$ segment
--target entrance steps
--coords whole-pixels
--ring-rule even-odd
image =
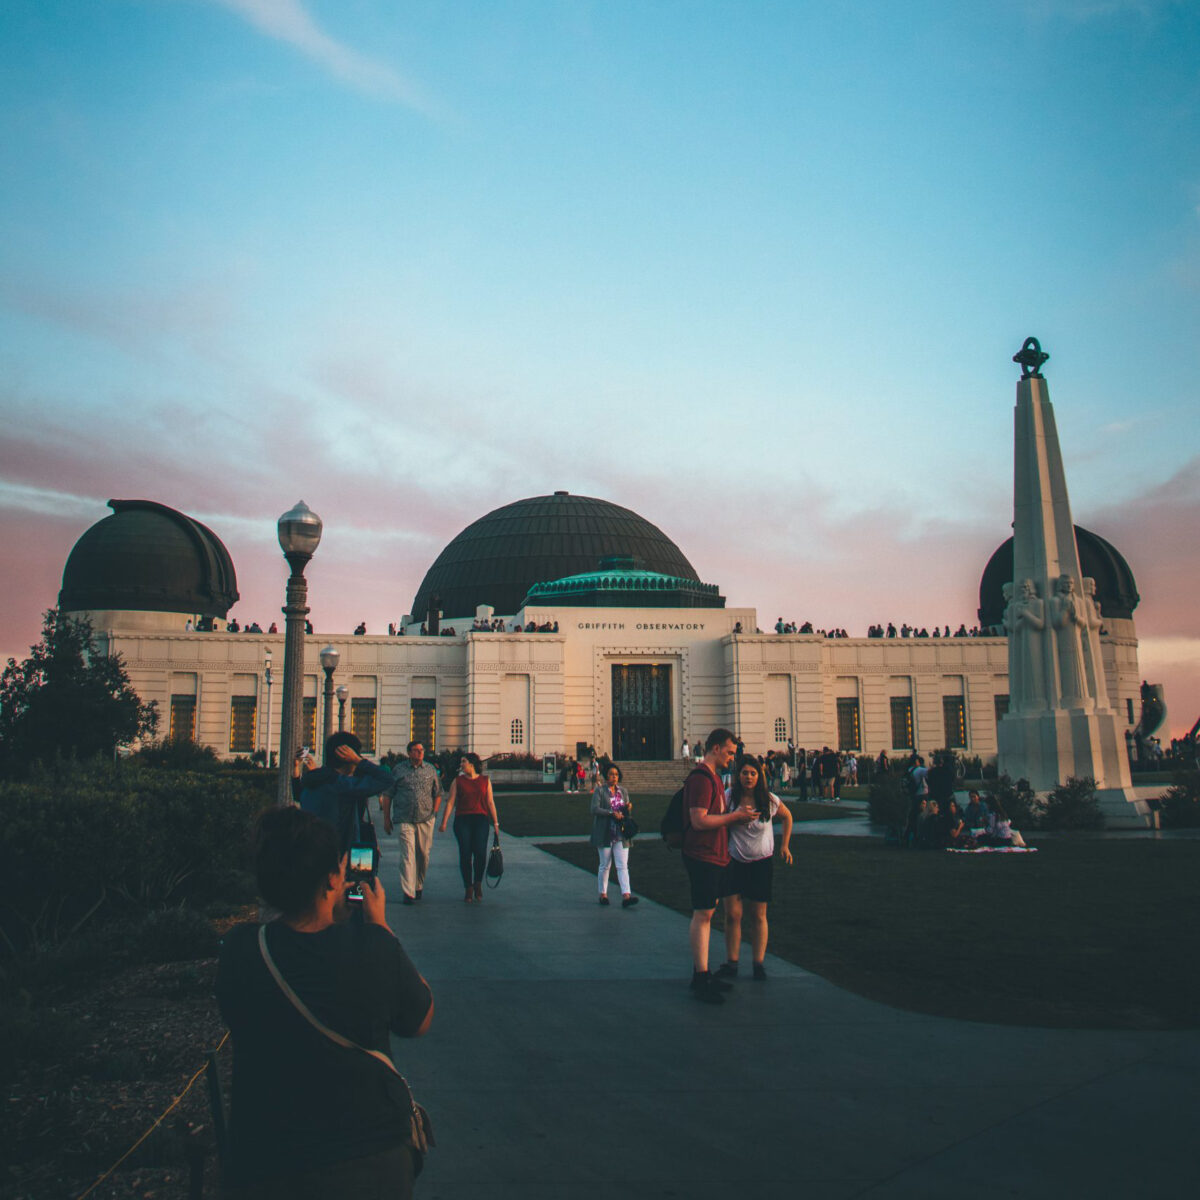
[[[622,784],[632,793],[657,793],[672,794],[682,785],[693,764],[680,759],[671,761],[641,761],[635,760],[617,761],[622,773]]]

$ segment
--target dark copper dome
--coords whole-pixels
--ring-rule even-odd
[[[1133,574],[1124,557],[1104,538],[1076,525],[1075,531],[1082,575],[1096,580],[1096,594],[1102,616],[1130,619],[1140,599]],[[1003,585],[1013,580],[1013,540],[1011,536],[997,548],[985,568],[980,582],[978,615],[982,628],[1001,625],[1005,606],[1002,590]]]
[[[109,500],[113,513],[88,529],[76,543],[65,565],[58,606],[64,611],[103,610],[160,611],[224,617],[238,598],[235,570],[224,544],[206,526],[167,506],[146,500]]]
[[[629,509],[601,499],[571,495],[564,491],[551,495],[528,498],[498,508],[470,524],[448,544],[425,575],[410,610],[414,620],[425,620],[433,596],[439,597],[437,607],[449,618],[472,617],[478,605],[487,604],[503,615],[515,614],[533,585],[596,570],[599,560],[616,556],[636,558],[645,570],[699,583],[697,573],[677,546],[657,527]]]

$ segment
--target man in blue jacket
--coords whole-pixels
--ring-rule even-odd
[[[332,735],[325,743],[324,766],[309,772],[303,779],[299,806],[328,822],[337,830],[342,851],[363,842],[362,833],[363,827],[370,824],[367,814],[367,801],[391,786],[393,780],[389,770],[362,757],[360,740],[350,732],[340,732]]]

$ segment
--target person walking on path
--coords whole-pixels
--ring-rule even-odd
[[[691,894],[692,917],[689,928],[689,939],[693,963],[693,975],[690,987],[693,996],[704,1003],[720,1004],[731,985],[713,977],[708,968],[709,945],[712,919],[719,899],[728,892],[726,873],[729,862],[728,829],[730,825],[748,823],[758,815],[750,804],[733,812],[727,811],[725,792],[721,777],[735,757],[737,746],[736,738],[728,729],[716,728],[707,736],[703,761],[688,776],[683,788],[683,861],[688,874]]]
[[[762,768],[751,758],[746,758],[732,785],[727,800],[728,807],[735,811],[748,802],[754,805],[756,816],[750,823],[733,825],[729,830],[729,893],[725,899],[725,919],[726,961],[715,973],[719,979],[737,978],[741,941],[743,906],[749,911],[753,980],[766,981],[764,962],[768,938],[767,907],[772,898],[773,860],[775,841],[772,822],[777,813],[781,818],[780,856],[788,866],[794,861],[789,846],[793,823],[790,810],[768,789]]]
[[[385,832],[390,834],[396,829],[399,846],[399,873],[404,905],[410,905],[421,899],[432,846],[435,819],[443,798],[440,780],[436,769],[424,759],[425,749],[421,741],[410,741],[407,747],[408,760],[397,764],[393,771],[394,783],[381,799]]]
[[[459,851],[459,867],[465,890],[464,902],[469,903],[482,901],[482,883],[488,855],[488,830],[492,828],[497,845],[499,838],[499,822],[490,780],[482,772],[481,759],[475,752],[466,752],[461,759],[460,773],[452,783],[439,829],[444,832],[452,815],[454,819],[453,828]]]
[[[628,908],[638,903],[638,897],[632,895],[629,868],[630,840],[626,833],[624,819],[631,814],[632,804],[629,794],[620,784],[621,772],[617,764],[611,764],[606,773],[606,781],[594,790],[591,808],[593,820],[590,842],[597,849],[599,857],[598,884],[600,906],[609,906],[608,885],[614,863],[622,896],[622,908]]]

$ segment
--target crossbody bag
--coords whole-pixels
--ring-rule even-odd
[[[367,1054],[381,1063],[395,1075],[405,1087],[411,1108],[411,1144],[424,1156],[436,1144],[429,1115],[423,1107],[415,1101],[411,1088],[390,1057],[382,1052],[361,1046],[324,1025],[302,1001],[283,977],[268,949],[266,938],[266,925],[260,925],[258,943],[263,960],[273,978],[287,999],[314,1029],[330,1040],[340,1046]]]

